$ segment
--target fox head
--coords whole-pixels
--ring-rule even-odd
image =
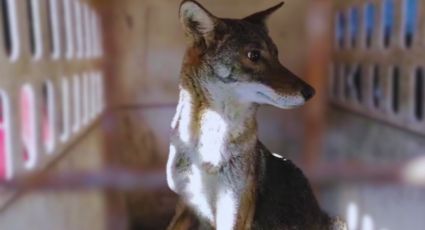
[[[193,82],[198,83],[209,91],[216,91],[229,93],[242,103],[267,104],[281,108],[292,108],[303,104],[314,95],[314,89],[296,76],[279,62],[277,47],[269,36],[265,21],[271,14],[283,5],[283,2],[265,10],[253,14],[242,19],[229,19],[216,17],[197,2],[192,0],[186,0],[181,3],[179,14],[181,23],[190,42],[190,46],[186,53],[182,76]]]

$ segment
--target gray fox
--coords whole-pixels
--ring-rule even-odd
[[[314,89],[281,65],[278,59],[278,50],[269,36],[265,22],[268,16],[281,7],[283,3],[241,19],[217,18],[194,0],[186,0],[181,3],[179,14],[181,23],[189,40],[189,46],[184,57],[179,86],[180,92],[178,105],[171,126],[172,130],[169,157],[167,163],[167,184],[181,199],[174,217],[167,229],[256,229],[260,230],[287,229],[313,230],[318,229],[347,229],[342,221],[331,218],[321,210],[307,180],[301,171],[290,161],[270,152],[257,138],[256,112],[259,105],[266,104],[285,109],[293,108],[303,104],[315,94]]]

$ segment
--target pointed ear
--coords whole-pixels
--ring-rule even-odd
[[[180,8],[179,17],[180,15],[180,20],[187,35],[192,38],[196,41],[202,39],[206,40],[207,37],[213,33],[216,25],[219,19],[217,18],[209,12],[201,5],[197,2],[192,0],[186,0],[181,3]]]
[[[274,12],[281,7],[284,3],[285,2],[280,2],[280,3],[274,6],[267,9],[253,14],[249,16],[244,18],[243,20],[248,21],[255,24],[260,24],[264,25],[267,18]]]

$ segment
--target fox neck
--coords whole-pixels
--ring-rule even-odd
[[[183,77],[180,86],[180,95],[179,102],[175,116],[172,124],[173,132],[172,140],[176,146],[184,146],[184,149],[190,149],[194,154],[195,161],[209,166],[218,167],[229,160],[233,157],[248,153],[253,153],[254,151],[257,139],[257,126],[255,117],[257,109],[257,105],[246,103],[242,103],[232,91],[230,87],[226,86],[220,82],[212,84],[201,82],[195,77]]]

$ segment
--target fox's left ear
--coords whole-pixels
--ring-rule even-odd
[[[197,2],[192,0],[186,0],[181,3],[180,8],[179,14],[181,23],[187,35],[193,39],[197,42],[201,40],[207,40],[213,33],[216,26],[218,22],[218,18],[213,15],[209,12],[201,5]]]
[[[280,3],[274,6],[267,9],[253,14],[249,16],[244,18],[243,20],[248,21],[252,23],[265,25],[265,22],[267,18],[284,4],[284,2],[280,2]]]

